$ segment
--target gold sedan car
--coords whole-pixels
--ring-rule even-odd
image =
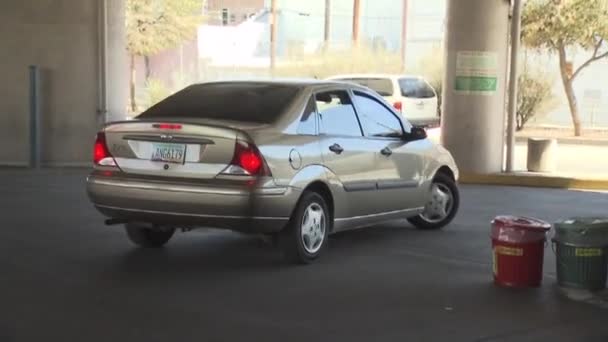
[[[210,227],[274,236],[289,261],[307,263],[316,260],[326,247],[328,235],[340,231],[370,226],[387,220],[405,219],[421,229],[440,229],[451,222],[459,208],[458,170],[449,152],[428,140],[424,129],[413,126],[388,103],[373,91],[359,85],[327,81],[275,81],[271,82],[223,82],[192,85],[164,100],[130,121],[110,123],[98,133],[94,148],[94,169],[87,181],[88,194],[95,207],[107,217],[106,224],[124,224],[128,236],[135,244],[145,247],[160,247],[169,241],[175,231]]]

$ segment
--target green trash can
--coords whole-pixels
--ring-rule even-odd
[[[554,224],[554,235],[553,239],[556,257],[557,279],[559,285],[565,287],[585,289],[593,291],[605,290],[608,273],[608,218],[574,218]]]

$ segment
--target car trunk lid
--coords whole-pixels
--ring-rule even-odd
[[[176,121],[135,121],[111,124],[105,128],[106,141],[109,151],[114,158],[118,167],[125,173],[139,175],[197,179],[209,179],[214,178],[229,166],[233,158],[237,140],[248,140],[247,135],[242,131],[244,127],[231,123],[218,120],[180,122]]]

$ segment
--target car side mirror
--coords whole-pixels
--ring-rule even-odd
[[[410,133],[406,133],[404,136],[404,140],[409,141],[414,141],[423,140],[427,138],[427,133],[424,127],[413,126],[415,127],[412,127]]]

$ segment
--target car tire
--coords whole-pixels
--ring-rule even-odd
[[[175,234],[175,229],[173,228],[154,229],[149,227],[145,227],[134,224],[126,224],[125,228],[127,235],[131,242],[138,246],[146,248],[159,248],[165,245],[171,238]]]
[[[326,201],[322,196],[314,192],[305,192],[300,199],[287,225],[280,233],[278,237],[278,244],[288,262],[296,264],[308,264],[316,260],[321,254],[327,246],[328,236],[333,223]]]
[[[424,212],[407,220],[418,229],[429,230],[435,230],[440,229],[448,225],[455,217],[459,209],[460,201],[459,191],[456,182],[448,175],[440,173],[436,175],[432,182],[430,189],[431,193],[429,201],[426,205]],[[442,204],[444,207],[445,215],[436,214],[434,217],[430,215],[439,212]]]

